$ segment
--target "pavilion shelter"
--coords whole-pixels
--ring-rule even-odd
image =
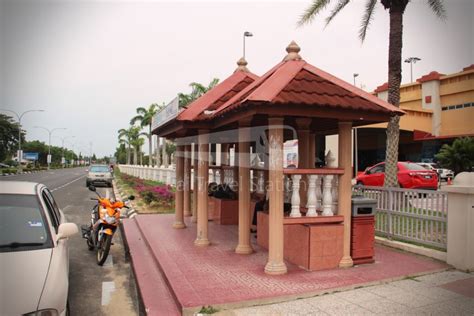
[[[152,132],[163,137],[177,140],[176,165],[177,180],[176,201],[176,218],[174,228],[185,228],[184,216],[192,216],[192,221],[197,222],[198,201],[202,202],[201,213],[203,208],[207,209],[208,205],[207,198],[207,186],[209,171],[198,177],[198,157],[199,153],[197,135],[209,130],[208,122],[203,122],[209,115],[258,78],[259,77],[248,70],[245,58],[240,58],[237,62],[237,67],[231,75],[205,94],[180,111],[177,117],[155,128]],[[221,146],[222,150],[221,157],[222,165],[219,169],[219,177],[223,182],[224,172],[228,172],[233,179],[238,175],[230,165],[229,156],[230,145],[236,146],[236,140],[232,143],[226,143]],[[199,161],[208,166],[203,166],[202,171],[217,166],[209,165],[210,161],[215,163],[215,158],[210,151],[216,150],[217,146],[211,146],[207,145],[200,146],[203,157]],[[196,241],[197,245],[208,245],[207,233],[202,233]],[[194,203],[191,203],[191,181],[194,188],[192,192]],[[198,179],[203,179],[202,183],[198,183]],[[207,220],[207,215],[201,219]],[[198,186],[203,188],[197,190]],[[201,193],[200,199],[197,197]]]
[[[236,253],[249,254],[253,251],[250,241],[251,195],[251,178],[250,147],[263,156],[264,177],[259,179],[259,187],[263,181],[265,194],[268,200],[268,213],[259,214],[258,243],[268,248],[268,260],[264,270],[268,274],[283,274],[288,271],[284,259],[312,270],[336,267],[349,267],[353,265],[350,252],[351,206],[351,129],[358,126],[389,121],[391,116],[405,114],[400,109],[372,95],[309,64],[300,57],[298,45],[293,42],[286,48],[287,54],[284,59],[260,78],[253,78],[252,82],[224,102],[205,103],[197,99],[202,108],[192,104],[183,114],[189,111],[189,121],[183,123],[181,114],[174,122],[154,131],[163,137],[174,137],[178,143],[189,143],[190,139],[198,144],[197,229],[196,245],[209,245],[207,211],[208,152],[210,143],[238,141],[238,171],[239,237]],[[314,168],[317,147],[316,136],[338,134],[338,165],[333,164],[333,157],[328,154],[325,168]],[[283,145],[285,140],[298,139],[298,168],[283,169]],[[183,179],[184,171],[177,157],[177,179]],[[182,212],[181,195],[177,194],[176,212]],[[291,212],[284,214],[285,198],[291,206]],[[198,116],[194,114],[205,108]],[[319,242],[330,239],[329,243]],[[177,215],[178,222],[182,215]]]

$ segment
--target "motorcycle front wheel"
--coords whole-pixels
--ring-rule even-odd
[[[110,249],[112,237],[111,235],[104,234],[101,239],[98,243],[97,252],[97,264],[101,266],[103,265],[107,258]]]

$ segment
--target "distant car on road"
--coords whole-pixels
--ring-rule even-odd
[[[48,188],[41,184],[28,182],[12,181],[0,181],[0,256],[2,280],[0,284],[2,299],[0,306],[0,315],[66,315],[69,280],[69,269],[68,238],[79,231],[75,223],[67,223],[64,215],[57,205]]]
[[[10,168],[12,167],[8,165],[3,163],[0,163],[0,168]]]
[[[416,163],[418,164],[425,168],[425,169],[430,170],[437,172],[441,180],[446,180],[449,178],[453,179],[454,175],[454,173],[452,170],[444,168],[440,168],[436,163],[427,163],[419,162],[421,163]]]
[[[398,162],[397,166],[398,170],[398,181],[401,188],[422,189],[427,189],[436,190],[438,186],[438,177],[436,172],[428,170],[417,164],[412,162]],[[374,166],[367,168],[366,171],[360,174],[356,178],[356,183],[361,185],[374,186],[383,186],[385,174],[385,162],[382,162]]]
[[[91,165],[89,169],[88,168],[88,173],[86,181],[86,185],[88,188],[91,184],[95,186],[102,184],[107,186],[112,187],[112,183],[113,177],[112,171],[108,165]]]

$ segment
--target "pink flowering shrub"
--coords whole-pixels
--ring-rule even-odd
[[[171,206],[174,200],[174,190],[172,186],[162,183],[153,181],[149,181],[145,180],[125,174],[121,174],[121,178],[124,183],[133,188],[144,201],[146,204],[150,204],[153,202],[155,202],[161,206]]]

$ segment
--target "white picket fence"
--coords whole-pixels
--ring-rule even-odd
[[[363,195],[377,200],[376,217],[376,234],[392,239],[412,242],[423,245],[436,247],[445,250],[447,247],[447,193],[438,191],[406,189],[363,186],[354,186],[353,191],[354,194]]]

